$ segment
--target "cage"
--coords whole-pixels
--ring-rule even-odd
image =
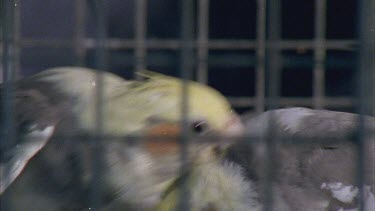
[[[3,132],[2,143],[15,142],[13,98],[11,89],[14,81],[52,67],[61,66],[83,66],[112,72],[126,78],[135,79],[137,70],[147,69],[209,85],[223,93],[238,113],[258,113],[272,109],[301,106],[309,108],[353,112],[374,117],[374,0],[319,0],[303,1],[239,0],[230,2],[222,0],[187,0],[181,1],[113,0],[105,1],[97,0],[87,1],[83,0],[49,1],[38,0],[30,1],[2,0],[1,41],[3,96]],[[93,176],[89,190],[78,190],[88,196],[88,207],[99,210],[105,196],[97,180],[103,172],[99,169],[102,164],[101,129],[103,94],[99,84],[97,106],[97,134],[89,138],[93,144],[93,162],[98,164],[92,166]],[[361,141],[365,132],[360,123],[355,138],[358,143],[358,178],[360,186],[364,172],[363,152],[365,144]],[[188,143],[189,134],[182,133],[181,163],[187,162],[188,152],[184,149]],[[1,198],[2,209],[7,210],[12,208],[13,198],[17,199],[17,195],[9,194]],[[185,185],[181,194],[181,210],[189,210],[188,199],[191,195]],[[271,139],[267,143],[270,159],[278,149]],[[271,184],[267,193],[271,199],[267,201],[263,209],[272,210]],[[190,100],[182,96],[182,110],[187,111],[184,104]],[[183,92],[187,96],[187,83],[182,82]],[[275,164],[270,162],[270,175],[274,173],[271,168]],[[181,172],[187,171],[186,166],[182,165]],[[183,119],[181,125],[188,124]],[[272,176],[267,179],[272,182]],[[359,122],[365,121],[360,117]]]

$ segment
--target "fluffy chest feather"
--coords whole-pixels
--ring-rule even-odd
[[[190,209],[195,211],[206,210],[237,210],[241,211],[250,210],[261,210],[257,200],[257,195],[254,191],[250,182],[245,180],[242,174],[242,171],[240,167],[232,163],[226,162],[222,163],[212,162],[196,166],[187,176],[187,180],[190,193]],[[157,210],[175,210],[179,199],[179,194],[180,188],[179,184],[175,184],[175,186],[164,198]]]

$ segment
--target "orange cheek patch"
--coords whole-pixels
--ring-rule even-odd
[[[178,152],[180,145],[178,140],[178,136],[180,135],[181,130],[179,125],[177,124],[163,123],[164,124],[159,124],[154,126],[146,132],[146,139],[144,143],[144,146],[146,150],[152,154],[159,155],[174,153]]]

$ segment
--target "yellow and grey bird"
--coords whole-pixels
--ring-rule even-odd
[[[192,81],[188,81],[187,125],[192,141],[188,148],[188,155],[189,170],[181,175],[179,171],[181,163],[180,159],[181,113],[182,91],[180,79],[148,71],[139,73],[146,79],[142,81],[127,81],[106,72],[102,73],[104,77],[103,120],[103,136],[111,136],[102,142],[104,167],[100,181],[103,188],[104,196],[101,209],[116,210],[130,209],[145,210],[173,210],[177,208],[181,177],[185,177],[191,194],[188,204],[192,210],[256,210],[260,207],[256,199],[257,195],[252,189],[250,181],[244,179],[242,170],[239,166],[224,159],[226,141],[202,141],[206,135],[236,136],[242,133],[243,127],[239,118],[223,95],[209,87]],[[93,178],[92,169],[93,164],[90,158],[89,145],[77,141],[61,140],[60,136],[77,132],[92,134],[96,133],[96,108],[94,95],[96,90],[95,71],[83,68],[67,67],[47,70],[20,82],[20,86],[37,89],[50,99],[51,104],[64,108],[65,116],[56,127],[52,140],[30,161],[25,170],[10,189],[23,199],[44,202],[43,206],[36,206],[38,203],[24,205],[30,209],[35,205],[35,210],[78,209],[86,209],[90,207],[88,194],[90,182]],[[142,137],[134,143],[126,141],[127,137]],[[164,140],[160,140],[161,136],[166,136]],[[26,190],[24,186],[29,186]]]

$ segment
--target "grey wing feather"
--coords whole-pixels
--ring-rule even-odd
[[[296,138],[307,138],[311,142],[295,144],[276,142],[277,170],[278,175],[274,175],[277,181],[276,189],[280,189],[283,193],[283,197],[292,208],[298,210],[304,207],[310,207],[314,204],[322,204],[322,210],[326,209],[324,204],[329,204],[330,208],[348,206],[355,206],[339,202],[330,191],[326,191],[321,188],[322,184],[339,182],[345,185],[356,185],[357,155],[357,148],[353,138],[358,126],[358,115],[349,113],[324,110],[316,110],[305,108],[287,108],[269,111],[259,114],[247,116],[243,118],[246,128],[247,135],[258,137],[267,137],[271,120],[273,124],[272,134],[284,140]],[[243,165],[250,176],[260,183],[264,182],[267,156],[264,150],[264,144],[247,142],[240,147],[233,147],[231,154],[236,154],[235,159]],[[370,193],[374,196],[374,154],[375,146],[374,142],[375,118],[366,115],[363,119],[365,124],[365,155],[365,185],[369,186]],[[333,145],[328,140],[332,138],[339,140]]]
[[[280,109],[268,111],[257,115],[248,116],[244,120],[248,136],[249,135],[259,135],[264,136],[267,132],[270,120],[272,120],[276,124],[273,124],[278,136],[286,136],[297,135],[309,138],[328,138],[332,137],[339,138],[346,138],[354,133],[358,126],[358,115],[350,113],[324,110],[316,110],[305,108],[288,108],[284,109]],[[365,116],[364,121],[365,121],[366,129],[373,134],[374,130],[375,121],[373,117]]]
[[[2,194],[11,183],[15,180],[25,167],[28,161],[38,152],[42,149],[52,135],[55,127],[51,125],[42,130],[36,130],[29,133],[25,135],[23,143],[18,144],[11,149],[6,152],[6,156],[10,159],[4,162],[1,162],[0,167],[0,174],[1,178],[0,187],[0,194]]]
[[[0,194],[2,194],[7,188],[19,175],[25,167],[29,160],[39,152],[45,145],[53,134],[55,126],[57,122],[57,114],[49,104],[47,99],[39,92],[35,90],[15,90],[15,124],[17,131],[16,139],[15,143],[2,143],[1,150],[2,156],[0,162]]]

